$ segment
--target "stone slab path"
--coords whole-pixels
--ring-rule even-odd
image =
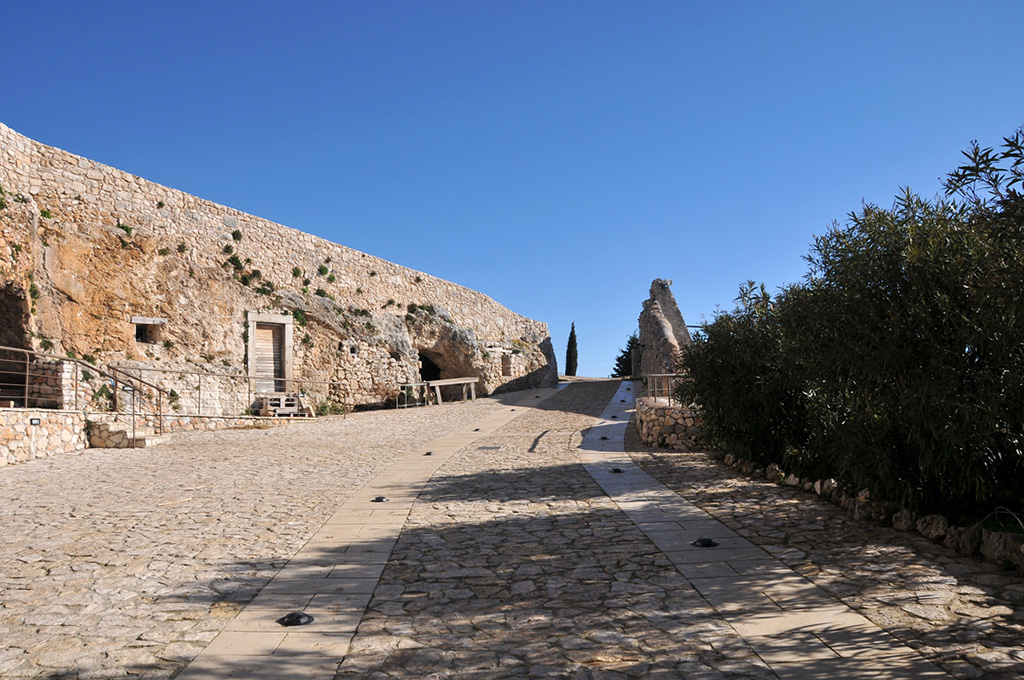
[[[898,564],[876,544],[878,529],[858,523],[847,532],[858,542],[856,560],[847,535],[824,535],[815,529],[832,510],[793,500],[791,490],[742,479],[704,454],[657,453],[638,445],[628,423],[633,386],[605,380],[436,408],[370,413],[265,431],[197,433],[145,452],[101,451],[0,469],[0,532],[0,677],[7,678],[370,678],[860,678],[1018,678],[1023,672],[1020,574],[1001,574],[968,559],[929,553],[942,547],[903,542]],[[908,592],[947,617],[928,630],[916,629],[891,611]],[[297,609],[316,617],[310,626],[283,629],[274,620]],[[697,538],[713,538],[713,549],[689,545]]]
[[[580,456],[588,471],[609,495],[771,669],[782,679],[845,678],[854,679],[895,678],[946,678],[950,676],[868,620],[765,551],[653,478],[624,453],[629,396],[625,384],[601,416],[601,423],[584,438]]]

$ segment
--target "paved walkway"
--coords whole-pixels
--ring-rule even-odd
[[[146,452],[101,451],[0,469],[4,545],[0,550],[0,678],[335,678],[529,678],[792,678],[900,677],[1017,678],[1024,674],[1024,588],[1020,578],[859,523],[845,536],[816,530],[850,521],[832,507],[796,502],[788,489],[736,477],[703,454],[654,453],[637,445],[626,428],[629,388],[607,380],[430,409],[371,413],[266,431],[198,433]],[[906,593],[945,616],[924,631],[909,611]],[[297,609],[316,617],[310,626],[282,629],[273,620]],[[714,548],[691,547],[694,537],[715,539]],[[875,580],[863,580],[873,564]]]

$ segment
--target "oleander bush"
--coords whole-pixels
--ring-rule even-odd
[[[953,516],[976,517],[999,505],[1024,508],[1024,258],[1024,145],[1020,130],[997,151],[972,144],[966,163],[947,177],[945,197],[929,201],[905,189],[888,209],[867,205],[813,241],[806,278],[773,297],[750,283],[742,288],[738,307],[706,324],[680,362],[688,375],[682,393],[702,408],[708,442],[762,463],[777,462],[789,471],[812,478],[833,477],[849,491],[870,490],[874,499],[896,501],[920,511],[941,510]]]

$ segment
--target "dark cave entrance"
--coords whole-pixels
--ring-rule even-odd
[[[420,369],[420,382],[426,382],[441,379],[442,369],[424,353],[420,351],[419,355]]]
[[[29,349],[28,326],[29,308],[23,290],[10,284],[0,286],[0,346],[22,349]],[[26,387],[28,366],[28,355],[23,352],[0,349],[0,402],[7,406],[26,407]]]

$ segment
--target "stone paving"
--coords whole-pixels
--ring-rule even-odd
[[[1002,572],[914,537],[854,522],[837,509],[783,487],[741,477],[706,455],[650,451],[626,434],[627,458],[600,429],[616,421],[598,420],[619,382],[580,382],[562,390],[432,408],[360,414],[271,430],[191,434],[146,452],[100,450],[0,469],[3,544],[0,548],[0,678],[238,677],[495,678],[855,678],[857,664],[843,672],[819,663],[798,644],[769,649],[707,588],[709,574],[680,567],[679,552],[619,494],[602,455],[618,455],[625,475],[640,480],[632,461],[683,496],[657,491],[664,510],[708,511],[724,524],[719,539],[748,541],[770,565],[788,571],[920,651],[902,669],[890,654],[893,673],[871,669],[871,677],[909,677],[906,667],[932,674],[931,660],[956,678],[1017,678],[1024,675],[1024,585],[1019,573]],[[271,622],[285,610],[305,608],[319,618],[306,632],[285,632]],[[379,492],[391,503],[369,505]],[[752,582],[759,592],[779,584]]]
[[[1024,677],[1024,575],[1018,570],[1004,569],[984,561],[956,555],[952,550],[919,536],[853,519],[846,511],[809,494],[763,480],[747,477],[721,464],[717,457],[703,452],[670,452],[645,448],[632,428],[625,441],[632,458],[646,471],[796,571],[959,679],[1018,680]]]
[[[403,454],[418,447],[446,428],[469,428],[476,421],[505,408],[498,400],[479,400],[471,403],[397,411],[371,412],[264,430],[182,433],[161,447],[139,450],[96,449],[0,469],[0,536],[0,678],[100,678],[121,676],[167,678],[200,652],[324,524],[342,498],[351,496]]]

